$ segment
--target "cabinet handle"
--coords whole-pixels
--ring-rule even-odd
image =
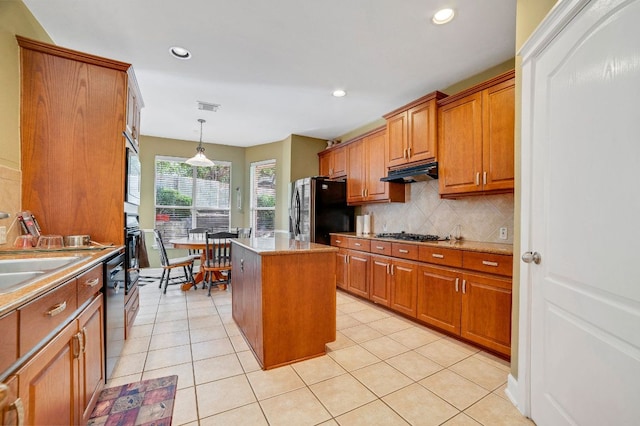
[[[409,252],[408,250],[402,249],[397,250],[401,253],[406,254],[410,253]]]
[[[455,283],[455,290],[457,294],[459,291],[459,278],[456,278]]]
[[[499,265],[498,262],[489,261],[485,260],[483,260],[482,263],[483,265],[497,267]]]
[[[47,313],[46,311],[46,315],[52,317],[59,314],[65,310],[67,305],[65,301],[61,303],[52,307]]]
[[[366,188],[365,191],[365,196],[368,197],[368,188]]]
[[[361,243],[354,243],[355,246],[360,247],[361,245]]]
[[[24,410],[24,406],[22,402],[21,398],[18,398],[12,402],[8,407],[9,410],[14,410],[16,411],[17,423],[18,426],[24,426],[24,417],[25,419]]]
[[[244,270],[244,259],[240,259],[240,268],[243,273]]]
[[[340,240],[336,240],[338,239],[335,240],[336,244],[340,244],[343,242]]]
[[[440,254],[434,253],[433,252],[432,257],[440,259],[444,259],[444,255]]]
[[[390,265],[388,264],[386,264],[386,272],[388,276],[390,273]]]
[[[487,173],[485,170],[483,173],[483,185],[486,185],[487,183]]]
[[[406,159],[407,157],[407,150],[408,149],[404,148],[403,153],[403,158]]]
[[[73,345],[73,355],[75,359],[79,358],[81,350],[81,335],[82,334],[78,333],[73,336],[73,341],[72,339]]]
[[[475,182],[476,186],[479,186],[480,172],[477,172],[476,175]]]
[[[411,156],[411,147],[408,147],[407,150],[407,158],[410,158]]]
[[[465,294],[466,294],[466,280],[463,279],[462,284],[462,293]]]
[[[333,170],[331,167],[329,170],[329,174],[332,175],[333,175]]]
[[[391,275],[395,275],[395,267],[394,269],[395,265],[391,264]]]
[[[375,248],[378,250],[384,250],[384,247],[382,246],[376,246]]]
[[[99,283],[99,278],[95,278],[90,280],[85,281],[83,285],[87,287],[93,287]]]
[[[81,331],[82,335],[82,340],[81,351],[82,353],[86,353],[86,349],[87,343],[86,345],[87,339],[87,332],[86,327],[83,327]]]
[[[346,256],[345,257],[345,263],[348,264],[349,264],[349,258],[350,256],[348,255]]]

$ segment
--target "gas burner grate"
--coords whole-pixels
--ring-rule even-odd
[[[380,238],[385,238],[403,240],[423,242],[426,241],[436,241],[440,240],[440,237],[436,235],[422,234],[418,234],[401,232],[399,233],[384,233],[376,234],[375,237]]]

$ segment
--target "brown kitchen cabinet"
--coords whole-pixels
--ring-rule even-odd
[[[416,262],[397,260],[393,260],[391,264],[390,273],[391,277],[390,286],[390,307],[395,310],[408,316],[415,318],[417,306],[417,288],[418,266]]]
[[[354,205],[377,202],[405,202],[405,189],[403,184],[398,183],[382,182],[380,178],[385,177],[387,173],[386,148],[386,130],[382,128],[373,131],[345,145],[347,156],[347,204]]]
[[[312,243],[298,242],[276,237],[273,241],[274,246],[271,250],[258,240],[241,239],[232,241],[232,306],[233,318],[263,369],[269,369],[325,354],[326,343],[336,340],[336,249]],[[300,280],[300,271],[305,271],[305,280]]]
[[[319,174],[322,176],[326,176],[332,179],[342,178],[346,176],[347,172],[347,154],[344,146],[340,146],[338,147],[333,147],[318,153],[319,159]]]
[[[508,356],[510,355],[511,335],[511,278],[471,273],[459,270],[433,266],[421,265],[418,278],[417,319],[423,322]]]
[[[493,193],[512,192],[514,187],[514,134],[515,112],[515,82],[514,71],[510,71],[481,84],[457,94],[438,101],[438,150],[439,172],[439,192],[442,197],[453,197],[483,193]]]
[[[437,158],[437,101],[447,96],[443,93],[437,91],[427,95],[384,116],[387,122],[387,136],[388,140],[387,149],[387,164],[389,168],[393,168],[413,163],[433,161]]]
[[[24,424],[51,424],[51,419],[55,419],[55,423],[73,425],[86,423],[104,383],[103,309],[102,295],[98,294],[96,298],[84,309],[76,319],[65,326],[45,347],[40,350],[17,372],[18,380],[18,395],[25,408]]]
[[[346,259],[347,263],[347,290],[354,294],[367,298],[369,297],[369,267],[370,257],[368,253],[361,252],[354,250],[348,250]]]
[[[391,266],[391,259],[385,256],[371,255],[370,260],[371,267],[370,280],[370,291],[369,298],[372,302],[389,307],[390,303],[391,275],[390,276]]]
[[[21,50],[21,125],[22,207],[33,211],[45,233],[64,235],[90,234],[92,240],[124,245],[125,147],[124,131],[135,139],[139,134],[139,115],[142,102],[130,64],[91,55],[16,36]]]
[[[344,290],[348,290],[348,269],[347,264],[348,250],[341,248],[338,251],[336,261],[336,286]]]

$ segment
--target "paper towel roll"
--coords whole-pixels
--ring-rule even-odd
[[[363,216],[363,233],[365,234],[369,234],[371,229],[371,215],[369,214],[367,214]]]
[[[356,234],[358,235],[362,235],[363,231],[363,216],[360,216],[360,215],[356,217]]]

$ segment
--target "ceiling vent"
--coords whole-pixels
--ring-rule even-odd
[[[206,102],[198,101],[198,109],[201,110],[207,111],[216,112],[217,110],[220,106],[220,104],[215,104]]]

